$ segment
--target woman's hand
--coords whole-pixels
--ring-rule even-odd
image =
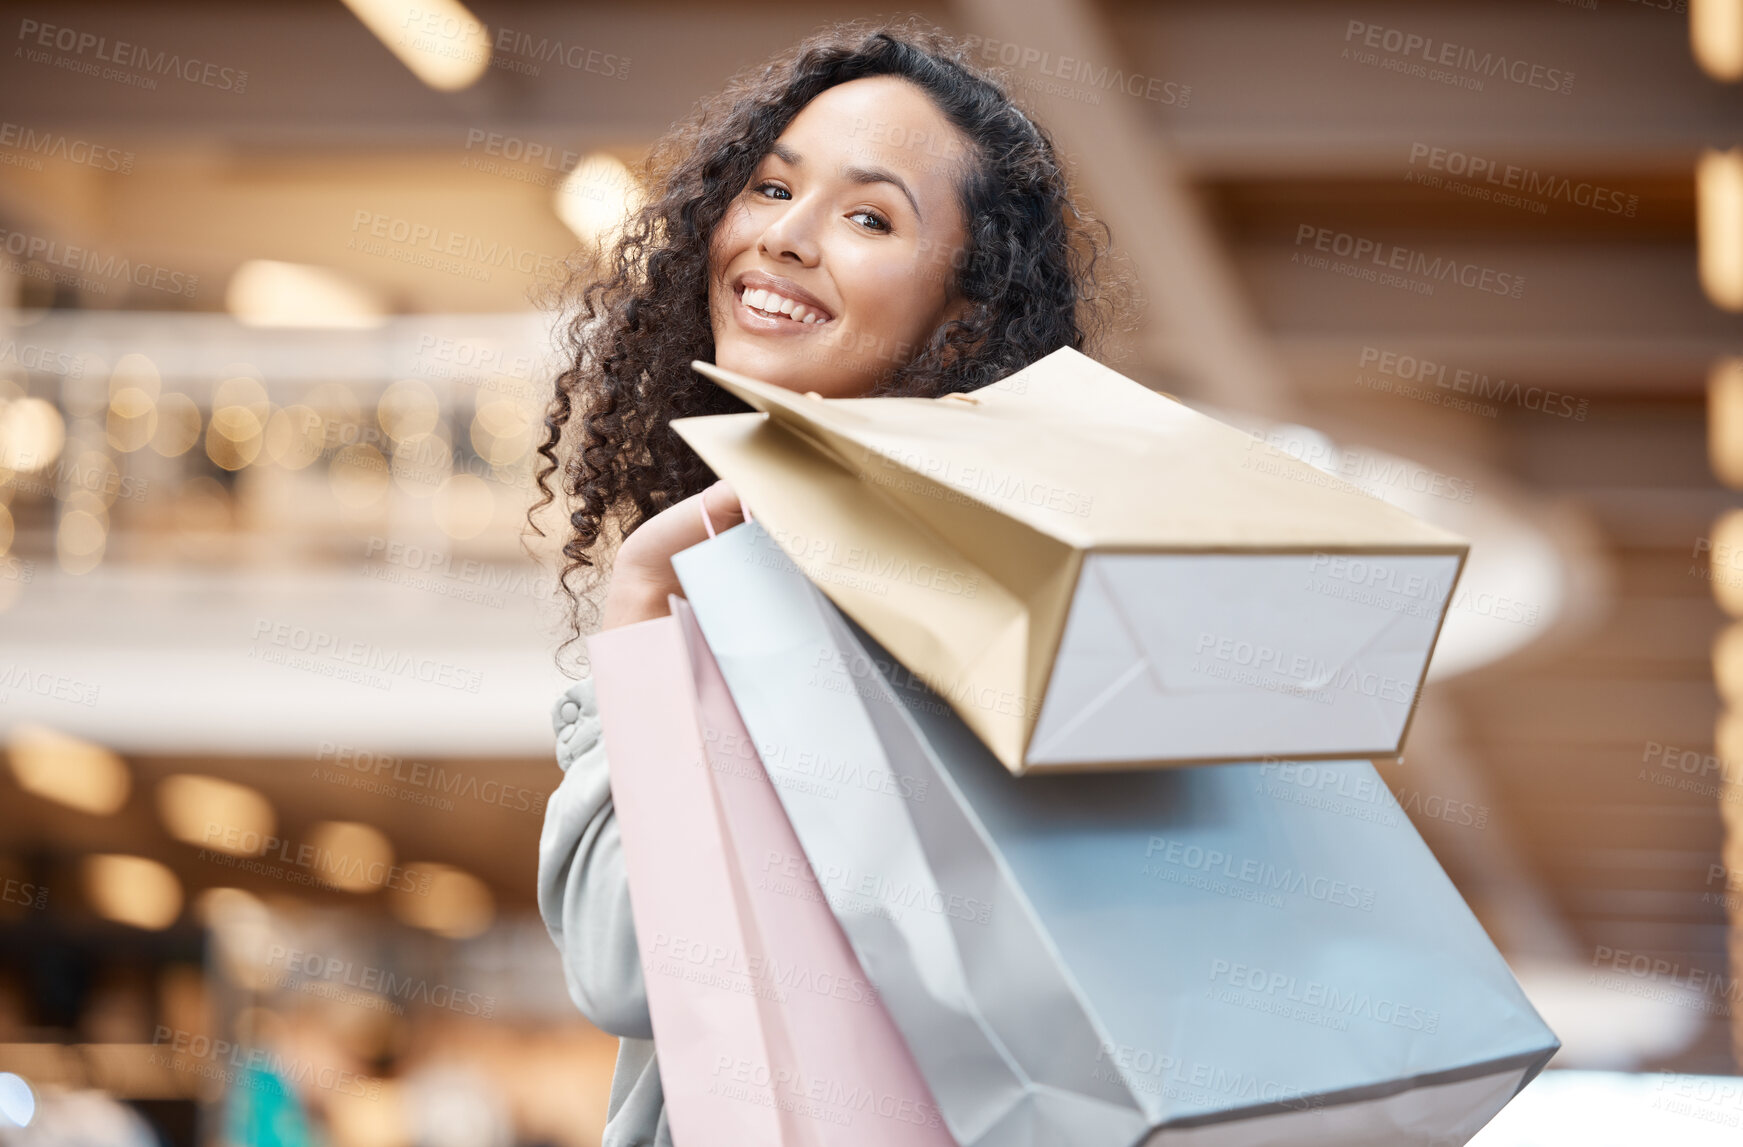
[[[617,554],[601,618],[601,628],[608,629],[668,615],[668,594],[682,592],[671,564],[673,554],[708,539],[698,502],[706,505],[709,518],[718,532],[739,524],[745,519],[738,497],[723,479],[699,493],[677,503],[644,522],[624,541]]]

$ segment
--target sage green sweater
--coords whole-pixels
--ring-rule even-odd
[[[568,991],[580,1011],[597,1027],[620,1038],[601,1147],[673,1147],[666,1116],[642,969],[639,960],[619,832],[614,812],[593,682],[590,678],[574,682],[551,707],[557,761],[565,774],[547,804],[539,851],[538,902],[542,918],[561,955]]]

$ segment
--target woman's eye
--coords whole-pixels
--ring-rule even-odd
[[[848,214],[850,219],[865,219],[871,221],[867,225],[875,232],[888,232],[892,228],[889,220],[879,213],[870,209],[860,209]],[[778,198],[762,194],[770,189],[781,194],[777,197],[791,199],[791,192],[784,187],[771,181],[764,181],[751,185],[750,192],[764,198]]]
[[[868,209],[860,209],[850,214],[849,218],[856,218],[865,217],[875,222],[874,230],[888,231],[890,227],[889,222],[876,212]]]

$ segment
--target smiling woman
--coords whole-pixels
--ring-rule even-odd
[[[824,91],[800,112],[770,149],[714,236],[713,262],[722,271],[709,282],[717,363],[792,389],[813,390],[831,397],[865,393],[946,321],[959,321],[968,306],[951,276],[968,237],[961,195],[973,146],[919,87],[904,78],[885,75],[852,80]],[[807,339],[799,345],[769,337],[789,335]]]
[[[656,147],[644,181],[656,191],[619,234],[602,277],[582,262],[567,284],[569,366],[558,378],[547,416],[534,517],[561,494],[569,520],[563,579],[575,639],[606,549],[618,542],[601,620],[606,629],[662,616],[677,585],[670,557],[743,514],[735,496],[669,428],[674,418],[747,409],[689,365],[699,358],[789,389],[837,397],[894,394],[934,397],[988,385],[1064,346],[1084,350],[1112,313],[1096,286],[1096,262],[1106,250],[1075,203],[1050,140],[994,83],[968,64],[963,46],[934,31],[853,25],[826,30],[734,82]],[[539,903],[577,1006],[600,1028],[622,1037],[610,1098],[605,1147],[672,1144],[593,683],[583,678],[568,689],[551,710],[563,780],[550,800],[540,844]]]
[[[736,79],[658,142],[640,175],[653,194],[619,232],[601,270],[590,252],[578,257],[561,295],[570,365],[558,378],[546,418],[532,524],[560,497],[568,520],[563,576],[572,644],[591,623],[602,558],[621,537],[602,621],[609,626],[663,613],[673,581],[668,556],[703,537],[694,504],[715,477],[668,426],[673,418],[747,409],[688,365],[699,358],[792,389],[839,397],[874,394],[936,396],[991,384],[1063,345],[1085,350],[1116,317],[1113,296],[1096,283],[1108,236],[1076,203],[1050,138],[972,63],[966,45],[922,24],[870,25],[858,22],[825,29]],[[706,502],[717,523],[738,521],[737,500],[721,487]]]

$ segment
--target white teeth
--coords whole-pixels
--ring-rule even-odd
[[[770,290],[746,288],[742,296],[743,305],[771,315],[786,315],[795,321],[814,324],[828,321],[819,310],[780,295]]]

